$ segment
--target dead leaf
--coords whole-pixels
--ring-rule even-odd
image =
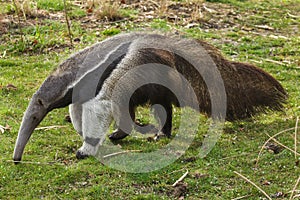
[[[80,42],[81,40],[81,39],[77,37],[76,39],[75,37],[73,41],[76,42]]]
[[[89,14],[93,13],[93,9],[92,8],[88,8],[87,7],[86,12]]]
[[[64,121],[70,123],[72,123],[70,115],[65,115]]]
[[[32,42],[33,47],[34,46],[38,44],[38,40],[34,39]]]
[[[203,5],[203,9],[208,12],[211,13],[215,13],[218,12],[214,10],[207,7],[205,6],[207,5]]]
[[[275,143],[270,142],[265,145],[265,149],[266,149],[274,153],[275,154],[276,154],[280,153],[283,149],[283,148]]]
[[[271,182],[266,180],[262,182],[262,185],[271,185]]]
[[[177,197],[181,198],[184,197],[185,193],[186,194],[188,190],[188,184],[183,182],[180,182],[174,187],[173,194],[176,198]]]
[[[193,177],[197,179],[199,179],[204,178],[209,176],[209,174],[204,174],[197,171],[191,175],[193,176]]]
[[[9,130],[9,131],[13,128],[7,124],[6,123],[5,130]]]
[[[0,132],[3,134],[5,130],[4,131],[4,127],[0,125]]]
[[[84,181],[85,182],[75,182],[75,184],[80,186],[84,186],[88,185],[88,182]]]
[[[7,90],[17,90],[17,87],[12,84],[8,84],[6,87]]]
[[[284,199],[282,198],[287,197],[287,194],[284,193],[280,191],[276,193],[271,195],[270,197],[276,199],[280,198],[278,199]]]
[[[5,127],[1,125],[0,126],[0,131],[2,134],[6,131],[10,131],[11,129],[11,128],[7,123]]]

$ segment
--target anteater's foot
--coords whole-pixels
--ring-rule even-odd
[[[82,147],[78,149],[78,151],[76,153],[76,158],[79,159],[84,159],[90,156],[94,156],[98,153],[97,152],[99,145],[92,145],[88,143],[85,141],[84,140]]]
[[[147,138],[147,139],[149,142],[156,141],[157,141],[165,137],[169,137],[167,136],[163,133],[160,131],[154,135]]]
[[[118,129],[115,131],[110,135],[109,134],[109,139],[113,141],[120,140],[128,136],[128,134],[123,131],[119,129]]]
[[[86,158],[90,156],[85,154],[79,150],[76,152],[76,158],[79,159],[85,159]]]
[[[156,133],[160,131],[152,124],[146,124],[136,123],[135,130],[142,134],[152,133]]]
[[[14,158],[13,161],[15,165],[16,165],[20,163],[21,163],[21,158]]]
[[[163,134],[165,137],[170,138],[171,138],[172,134],[171,136],[171,131],[169,130],[163,130],[158,134]]]

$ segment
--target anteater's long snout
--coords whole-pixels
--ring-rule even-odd
[[[35,128],[36,128],[46,115],[48,113],[47,111],[41,103],[40,100],[35,100],[37,99],[33,98],[30,103],[23,117],[23,118],[18,134],[14,150],[13,160],[17,163],[21,161],[23,152],[26,145]]]

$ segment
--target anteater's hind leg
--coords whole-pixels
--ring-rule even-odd
[[[161,105],[159,104],[155,104],[153,107],[155,116],[158,121],[160,125],[160,129],[162,133],[168,137],[171,137],[172,123],[172,105],[170,104],[165,104]]]
[[[154,126],[156,125],[150,124],[143,124],[137,121],[135,121],[134,125],[134,129],[137,131],[142,134],[151,133],[156,133],[160,131]],[[109,136],[110,140],[114,141],[115,140],[120,140],[128,136],[128,134],[123,131],[119,128],[118,128]]]
[[[160,128],[158,129],[152,124],[142,124],[138,122],[135,122],[134,126],[135,130],[143,134],[150,133],[157,133],[160,131],[165,135],[168,137],[171,137],[172,123],[172,105],[170,104],[166,104],[162,106],[157,104],[153,106],[154,114],[160,125]],[[128,131],[123,131],[122,128],[119,128],[114,131],[109,137],[111,141],[123,139],[128,136],[132,129],[133,124],[132,123],[135,119],[135,112],[133,108],[132,107],[129,111],[130,115],[131,115],[131,119],[127,119],[121,115],[120,119],[119,124],[117,123],[118,128],[119,127],[124,127]]]
[[[113,140],[118,140],[122,139],[126,137],[131,133],[133,126],[132,121],[136,120],[135,119],[135,112],[133,107],[130,107],[129,109],[129,113],[131,117],[131,119],[130,119],[121,113],[123,113],[126,111],[122,111],[119,113],[120,115],[119,119],[116,119],[117,127],[118,127],[109,137],[110,140],[115,141]]]

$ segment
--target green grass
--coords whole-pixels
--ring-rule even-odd
[[[15,24],[10,24],[8,32],[0,35],[0,125],[4,126],[9,125],[10,129],[0,134],[0,199],[173,199],[179,199],[171,185],[189,169],[189,173],[183,182],[187,184],[186,199],[230,199],[247,196],[243,199],[263,199],[264,195],[254,187],[234,173],[234,170],[248,177],[274,199],[281,191],[283,195],[275,199],[288,199],[300,173],[299,164],[299,155],[295,158],[293,153],[285,149],[277,155],[264,149],[256,169],[255,162],[262,145],[269,138],[266,134],[273,135],[281,131],[295,126],[296,118],[300,116],[300,84],[299,54],[300,36],[296,28],[300,26],[299,19],[287,14],[300,15],[300,0],[277,1],[273,0],[265,1],[250,0],[246,1],[223,0],[213,3],[207,2],[207,6],[230,6],[239,17],[225,19],[234,21],[232,28],[206,29],[196,27],[188,29],[177,24],[175,25],[164,18],[138,22],[129,21],[117,23],[93,25],[89,26],[80,23],[81,17],[85,16],[83,9],[72,6],[72,11],[76,10],[72,23],[73,38],[79,38],[81,42],[75,42],[73,50],[70,46],[66,26],[62,21],[45,18],[27,19],[30,23],[24,23],[22,30],[24,34],[22,42],[19,30]],[[227,59],[253,63],[270,73],[280,81],[290,94],[284,113],[272,112],[256,116],[248,120],[232,123],[226,122],[221,138],[208,156],[202,159],[197,158],[198,149],[208,128],[207,119],[201,115],[198,133],[187,151],[178,160],[164,168],[154,172],[135,174],[119,171],[100,164],[95,158],[80,160],[75,159],[75,152],[81,145],[81,138],[75,132],[71,125],[63,119],[69,113],[67,108],[55,110],[44,119],[40,126],[62,125],[66,127],[54,129],[35,131],[25,149],[23,160],[26,162],[16,166],[11,162],[14,146],[22,116],[32,95],[55,67],[72,53],[107,37],[130,30],[148,29],[149,27],[154,30],[180,32],[188,36],[205,40],[219,48]],[[171,140],[164,138],[156,142],[149,142],[146,137],[134,133],[134,137],[129,137],[118,143],[125,149],[133,149],[150,152],[167,144]],[[62,9],[60,1],[38,1],[38,6],[55,14]],[[290,148],[294,148],[293,130],[280,135],[276,139]],[[143,122],[154,121],[146,109],[138,109],[138,118]],[[177,108],[174,115],[174,134],[179,124],[179,110]],[[140,13],[128,8],[127,13],[130,19],[136,19]],[[1,13],[5,13],[4,7],[8,7],[8,2],[0,2]],[[268,25],[275,30],[263,30],[256,25]],[[15,85],[16,89],[10,89],[9,84]],[[299,195],[299,185],[295,193]],[[296,147],[300,148],[299,139]]]
[[[43,9],[53,11],[60,11],[64,10],[64,4],[63,0],[54,0],[50,1],[44,0],[38,0],[36,1],[37,3],[37,8],[39,9]]]

